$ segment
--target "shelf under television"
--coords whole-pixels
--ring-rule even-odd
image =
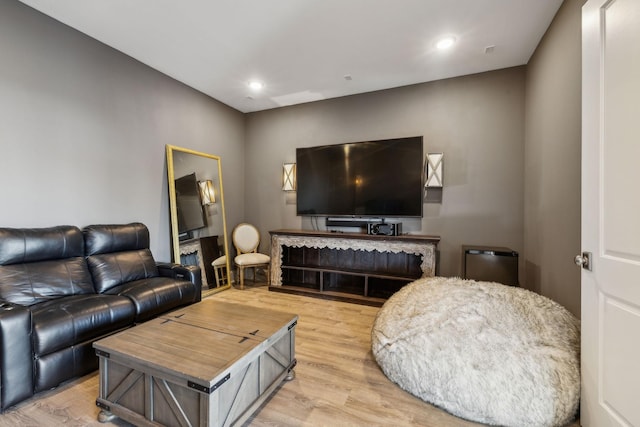
[[[367,277],[403,281],[412,281],[416,280],[416,277],[405,276],[394,274],[382,274],[374,272],[369,272],[358,269],[339,268],[313,267],[298,265],[282,265],[281,270],[293,270],[308,271],[321,273],[343,274],[345,275]]]
[[[434,236],[373,236],[369,235],[296,230],[277,230],[271,232],[272,240],[271,267],[271,283],[270,290],[333,299],[378,306],[403,286],[421,277],[435,275],[435,250],[440,237]]]

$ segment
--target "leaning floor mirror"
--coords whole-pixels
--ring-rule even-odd
[[[202,269],[202,297],[230,287],[229,272],[228,247],[220,157],[175,146],[167,145],[166,149],[170,210],[172,251],[174,262],[187,265],[197,265]]]

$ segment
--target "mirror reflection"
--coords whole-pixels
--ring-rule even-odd
[[[202,273],[202,288],[203,296],[229,287],[229,266],[227,257],[228,249],[220,157],[213,155],[168,145],[167,150],[167,166],[169,187],[173,261],[182,264],[200,266]]]

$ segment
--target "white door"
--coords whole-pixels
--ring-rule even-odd
[[[582,170],[582,250],[592,253],[592,271],[582,269],[582,381],[581,424],[587,427],[620,426],[640,426],[640,0],[590,0],[583,6],[583,79]]]

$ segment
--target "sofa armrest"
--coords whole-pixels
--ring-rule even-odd
[[[174,277],[173,269],[177,264],[161,262],[156,262],[156,265],[158,269],[159,274],[164,277]]]
[[[33,395],[33,365],[34,361],[31,332],[32,328],[31,311],[26,307],[0,300],[0,411],[3,411],[9,407]]]
[[[157,263],[158,270],[160,275],[166,277],[170,277],[181,280],[186,280],[193,283],[196,289],[196,302],[201,300],[201,295],[202,279],[200,267],[191,265],[184,265],[169,263]]]

